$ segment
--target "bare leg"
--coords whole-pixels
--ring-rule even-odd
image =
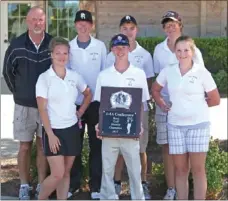
[[[47,200],[49,195],[55,190],[63,178],[65,170],[64,165],[64,157],[62,156],[49,156],[51,157],[47,157],[48,162],[50,166],[51,174],[42,182],[40,191],[38,199],[41,200]]]
[[[197,200],[205,200],[206,196],[207,184],[207,180],[206,176],[205,169],[206,153],[189,153],[191,165],[194,184],[194,199]]]
[[[18,156],[18,161],[19,175],[21,182],[21,184],[28,184],[30,179],[29,172],[30,174],[30,167],[31,155],[32,141],[30,142],[20,142],[20,144]]]
[[[185,154],[181,154],[173,155],[173,159],[175,167],[175,169],[176,175],[175,173],[176,178],[175,179],[176,183],[176,187],[178,198],[178,199],[183,200],[188,200],[188,193],[189,189],[188,185],[189,167],[189,157],[187,153]]]
[[[36,137],[36,141],[37,153],[36,163],[38,172],[38,182],[41,183],[43,182],[47,175],[47,170],[48,166],[46,157],[43,152],[42,141],[40,137]]]
[[[124,168],[124,160],[122,155],[119,155],[116,163],[115,169],[115,173],[114,180],[117,181],[121,181],[123,168]]]
[[[147,181],[147,155],[145,151],[144,153],[140,153],[141,163],[142,168],[141,171],[141,175],[142,181]]]
[[[164,169],[166,181],[168,188],[171,188],[169,187],[175,188],[175,171],[174,167],[173,156],[169,154],[169,148],[168,144],[164,144],[162,147],[163,157]]]
[[[57,199],[60,200],[67,200],[68,190],[69,192],[70,178],[70,173],[75,157],[76,156],[65,156],[64,158],[65,168],[65,172],[63,178],[57,187]]]

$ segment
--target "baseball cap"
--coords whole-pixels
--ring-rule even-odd
[[[181,22],[182,20],[180,16],[177,12],[173,11],[167,11],[163,17],[162,16],[161,24],[163,24],[166,19],[170,19],[174,21]]]
[[[76,13],[75,20],[74,22],[81,21],[86,21],[92,23],[93,23],[92,16],[91,12],[90,12],[86,10],[80,10]]]
[[[111,40],[111,47],[118,46],[130,46],[129,43],[128,37],[126,35],[122,34],[118,34],[114,36],[113,36]]]
[[[132,16],[131,15],[127,15],[125,16],[121,19],[119,27],[120,26],[121,26],[125,23],[132,23],[136,25],[137,25],[136,19]]]

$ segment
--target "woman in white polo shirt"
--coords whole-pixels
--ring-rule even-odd
[[[168,11],[162,18],[161,22],[164,31],[167,37],[164,41],[158,44],[155,48],[153,56],[154,66],[154,73],[159,74],[162,69],[169,64],[173,64],[178,63],[174,50],[174,46],[176,39],[182,35],[183,25],[182,20],[180,16],[177,12],[172,11]],[[156,105],[155,120],[156,124],[157,132],[156,140],[158,144],[162,145],[163,158],[166,181],[168,188],[164,199],[170,200],[174,200],[176,195],[175,186],[175,177],[173,160],[171,155],[169,155],[168,143],[167,130],[167,112],[162,111],[159,106]],[[194,57],[194,61],[198,63],[202,63],[204,68],[204,64],[201,52],[197,47],[194,47],[195,51]],[[161,92],[162,96],[167,103],[169,102],[169,95],[167,91],[167,87],[164,87]]]
[[[194,62],[193,58],[195,53],[195,45],[193,40],[187,36],[180,36],[175,43],[175,53],[178,60],[178,64],[172,64],[163,69],[158,76],[152,87],[152,95],[156,103],[164,112],[168,112],[168,135],[169,153],[173,156],[173,160],[175,169],[175,181],[178,199],[184,200],[188,200],[188,187],[189,165],[189,159],[194,182],[194,199],[200,200],[205,199],[207,186],[205,167],[206,154],[208,150],[210,137],[209,107],[210,107],[220,104],[220,97],[215,83],[210,73],[206,68],[202,67],[203,64]],[[167,86],[170,99],[169,105],[165,102],[160,93],[164,86]],[[205,99],[205,91],[207,95]]]
[[[45,72],[39,76],[36,86],[36,94],[38,106],[44,129],[42,138],[44,151],[50,166],[51,174],[45,179],[41,185],[41,191],[40,189],[39,199],[48,199],[48,197],[55,189],[57,192],[57,199],[66,200],[69,188],[70,176],[70,172],[75,156],[79,155],[81,151],[81,147],[80,130],[78,124],[78,118],[81,117],[91,101],[92,96],[90,90],[80,75],[70,70],[65,67],[68,61],[69,51],[70,46],[66,40],[62,38],[54,38],[50,43],[50,49],[52,61],[52,66]],[[84,97],[83,103],[78,111],[76,113],[76,104],[75,106],[76,99],[79,93],[83,93]]]

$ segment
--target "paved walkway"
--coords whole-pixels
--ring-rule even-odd
[[[12,95],[7,94],[5,95],[1,95],[1,157],[2,159],[7,158],[13,158],[16,156],[18,148],[18,142],[13,140],[13,125],[12,127],[13,116],[14,104]],[[227,139],[227,98],[222,98],[221,100],[221,104],[218,106],[210,108],[211,127],[211,134],[214,138],[223,139],[221,140]]]

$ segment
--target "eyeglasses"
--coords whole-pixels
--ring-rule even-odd
[[[112,46],[119,45],[129,45],[129,41],[127,40],[123,40],[125,39],[120,40],[116,39],[117,40],[112,41]]]

